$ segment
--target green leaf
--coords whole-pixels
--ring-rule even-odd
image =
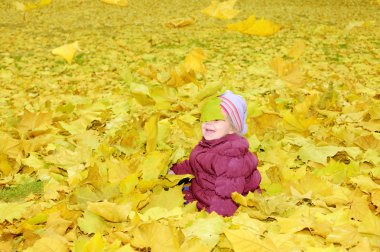
[[[216,120],[224,120],[225,118],[222,112],[220,104],[221,100],[217,97],[213,97],[205,103],[201,109],[201,122],[204,122]]]

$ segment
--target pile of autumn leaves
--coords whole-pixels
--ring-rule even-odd
[[[225,89],[222,83],[204,83],[204,77],[207,73],[204,63],[206,56],[202,49],[190,50],[184,60],[167,72],[160,72],[148,64],[135,72],[148,80],[145,84],[132,82],[126,75],[127,92],[110,96],[83,97],[68,94],[51,101],[51,105],[40,111],[26,110],[17,120],[5,122],[0,131],[0,157],[1,185],[15,187],[40,179],[44,184],[43,193],[0,202],[0,250],[55,251],[231,251],[371,251],[380,249],[380,155],[380,142],[377,130],[380,118],[379,94],[363,93],[364,88],[359,85],[326,86],[324,91],[311,84],[306,86],[296,60],[302,55],[305,45],[301,40],[288,50],[287,59],[275,58],[269,63],[283,92],[274,91],[263,97],[248,87],[242,94],[247,98],[249,111],[248,123],[251,127],[247,135],[252,150],[259,157],[263,194],[250,193],[246,196],[233,193],[233,199],[241,206],[236,214],[228,218],[197,211],[194,204],[183,205],[182,187],[177,185],[184,176],[166,175],[170,166],[185,157],[200,138],[199,125],[199,109],[206,98]],[[233,16],[238,13],[233,8],[235,1],[218,3],[214,1],[203,11],[210,16]],[[79,47],[76,42],[52,51],[70,63]],[[262,33],[269,33],[273,27],[263,29],[266,24],[259,26]],[[237,23],[234,27],[242,32],[244,25]],[[251,17],[247,21],[252,28],[256,21]],[[107,1],[114,4],[120,1]]]

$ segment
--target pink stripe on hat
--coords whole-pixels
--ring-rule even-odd
[[[239,133],[244,135],[247,131],[247,126],[246,122],[247,114],[247,106],[245,101],[243,97],[235,94],[229,90],[228,90],[223,94],[218,97],[222,100],[220,104],[223,109],[224,109],[231,119],[232,122],[234,126],[239,132]]]
[[[223,106],[223,103],[225,107],[228,107],[228,111],[227,111],[230,116],[231,114],[233,118],[230,118],[234,120],[237,127],[240,132],[242,128],[242,121],[236,107],[230,100],[225,97],[221,97],[222,99],[221,105]]]

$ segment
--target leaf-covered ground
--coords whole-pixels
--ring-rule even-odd
[[[217,19],[200,11],[211,5],[209,1],[131,1],[124,7],[93,0],[55,0],[26,10],[22,2],[2,0],[0,7],[0,251],[300,251],[380,251],[380,15],[379,1],[299,1],[258,1],[238,0],[234,6],[233,19]],[[184,207],[179,180],[183,177],[165,174],[171,165],[186,157],[200,138],[199,121],[199,107],[207,96],[223,92],[227,88],[241,94],[247,99],[249,109],[247,138],[260,161],[263,194],[232,195],[241,206],[234,216],[227,218],[196,211],[193,203]],[[251,14],[281,26],[269,36],[257,36],[227,29],[227,25],[245,21]],[[79,46],[70,64],[51,50],[77,41]]]

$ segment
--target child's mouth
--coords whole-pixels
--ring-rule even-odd
[[[208,134],[213,133],[216,131],[211,129],[206,129],[206,133],[210,133]]]

